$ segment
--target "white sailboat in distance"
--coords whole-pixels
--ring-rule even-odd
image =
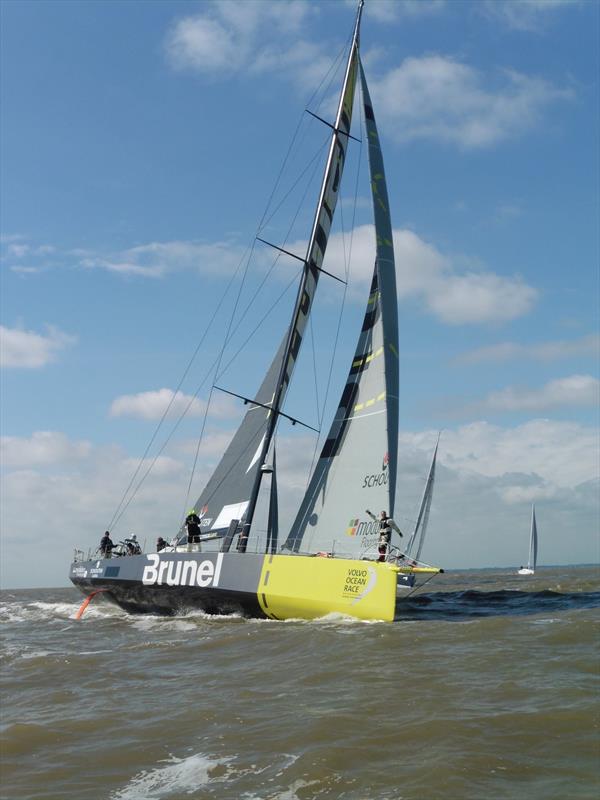
[[[537,529],[535,513],[535,506],[532,505],[529,556],[527,567],[522,567],[518,570],[518,574],[523,575],[533,575],[535,572],[537,560],[538,539],[537,534]]]

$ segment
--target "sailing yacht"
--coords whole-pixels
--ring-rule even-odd
[[[518,574],[523,575],[533,575],[535,572],[537,560],[538,539],[537,534],[537,529],[535,513],[535,506],[532,504],[532,509],[530,535],[529,555],[528,560],[527,567],[522,567],[518,570]]]
[[[209,613],[240,613],[256,617],[313,619],[333,612],[371,620],[394,620],[398,583],[406,576],[426,580],[442,570],[418,561],[432,493],[424,501],[421,541],[415,558],[407,559],[402,552],[399,528],[392,526],[391,540],[382,557],[379,550],[380,525],[368,509],[385,510],[393,519],[398,459],[398,422],[399,360],[396,279],[391,222],[383,161],[373,106],[360,57],[360,25],[364,0],[360,0],[333,124],[321,185],[290,322],[256,396],[241,398],[250,408],[193,508],[199,521],[199,535],[191,536],[182,528],[169,547],[157,552],[109,558],[90,557],[77,550],[69,578],[87,596],[97,592],[129,612],[172,614],[183,608],[198,608]],[[329,431],[290,529],[280,537],[277,510],[277,470],[274,435],[281,419],[299,422],[284,412],[284,402],[303,341],[321,274],[349,144],[356,85],[360,81],[368,151],[375,234],[373,272],[356,346]],[[260,535],[254,518],[264,477],[270,476],[270,498],[266,542]]]

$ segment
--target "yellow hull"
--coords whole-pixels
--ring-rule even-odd
[[[366,620],[393,621],[395,612],[397,572],[399,568],[391,564],[357,560],[295,555],[267,555],[264,560],[257,593],[260,606],[265,615],[273,619],[287,619],[291,618],[314,619],[332,613],[338,613]]]

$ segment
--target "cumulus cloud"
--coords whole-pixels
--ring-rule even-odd
[[[497,20],[512,29],[529,32],[543,30],[549,21],[556,19],[556,12],[569,8],[573,8],[580,4],[579,0],[484,0],[484,2],[477,5],[478,10],[493,20]]]
[[[439,140],[465,149],[487,147],[522,133],[536,124],[550,105],[573,99],[571,88],[560,88],[541,78],[508,69],[490,76],[454,58],[439,54],[426,55],[406,58],[401,65],[376,78],[371,77],[370,86],[382,124],[401,143],[419,139]],[[272,2],[245,2],[212,2],[202,13],[175,20],[165,38],[165,53],[172,68],[215,77],[242,72],[260,74],[268,72],[313,88],[331,66],[331,43],[317,43],[304,33],[303,26],[311,14],[320,11],[302,0],[288,3]],[[444,8],[444,2],[382,0],[370,6],[370,16],[389,24],[399,18],[438,12]],[[535,8],[534,16],[540,15],[552,5],[558,6],[561,0],[532,0],[522,3],[496,4],[507,9],[518,6],[520,10],[511,15],[508,11],[503,17],[516,20]]]
[[[443,10],[446,5],[446,0],[373,0],[369,4],[368,12],[369,18],[380,22],[387,23],[393,22],[403,17],[408,18],[434,14]],[[347,0],[347,5],[356,7],[354,0]]]
[[[130,248],[108,256],[88,255],[80,260],[80,264],[85,268],[103,269],[118,274],[136,276],[147,278],[161,278],[175,271],[190,270],[209,275],[231,275],[238,267],[246,251],[237,244],[225,242],[204,243],[189,241],[171,241],[169,242],[154,242]]]
[[[3,467],[15,468],[32,467],[73,462],[87,458],[91,450],[91,443],[83,440],[71,441],[64,433],[48,431],[34,432],[31,437],[24,437],[4,436],[0,438],[0,462]]]
[[[600,399],[600,381],[589,375],[573,375],[568,377],[552,380],[540,388],[535,389],[515,387],[508,387],[502,390],[490,393],[481,405],[485,408],[494,411],[533,411],[537,412],[566,407],[598,406]]]
[[[53,326],[49,325],[46,328],[46,335],[17,328],[10,328],[0,325],[0,366],[4,367],[25,368],[39,368],[56,360],[60,351],[76,342],[77,338],[65,333]]]
[[[470,351],[460,356],[456,362],[467,364],[487,363],[519,360],[552,361],[567,358],[586,356],[598,357],[600,353],[600,334],[591,334],[574,340],[563,340],[544,342],[538,344],[526,345],[514,342],[504,342]]]
[[[442,141],[465,149],[487,147],[505,139],[520,135],[536,123],[546,108],[552,104],[573,99],[572,89],[557,88],[542,78],[528,76],[513,70],[505,70],[498,76],[486,76],[476,69],[453,58],[441,55],[429,55],[421,57],[408,57],[400,65],[378,79],[370,81],[371,91],[383,126],[399,143],[422,139]]]
[[[445,254],[410,230],[396,229],[394,233],[399,298],[418,298],[430,314],[441,321],[451,325],[507,321],[527,314],[535,303],[539,292],[517,275],[501,275],[482,269],[466,270],[459,265],[457,259]],[[111,255],[87,253],[77,261],[84,268],[103,269],[122,276],[157,279],[179,271],[194,271],[199,274],[217,277],[228,277],[234,274],[250,253],[250,249],[233,242],[202,243],[190,241],[149,242]],[[352,236],[352,296],[362,299],[371,279],[375,238],[373,224],[355,227]],[[43,353],[48,361],[56,351],[74,340],[51,328],[47,338],[24,332],[17,332],[7,339],[7,365],[16,361],[17,340],[29,343],[31,352],[29,358],[22,357],[23,366],[40,366]],[[348,235],[335,233],[330,236],[325,265],[327,270],[340,277],[344,277],[347,269]],[[262,270],[272,263],[271,250],[261,248],[254,251],[252,265]],[[291,252],[302,254],[306,249],[306,240],[298,240],[287,245]]]
[[[158,420],[168,411],[169,416],[176,417],[187,411],[190,416],[200,416],[204,413],[205,405],[197,398],[180,392],[174,393],[171,389],[163,388],[159,390],[144,392],[132,395],[125,395],[118,397],[112,402],[109,414],[113,417],[131,417],[149,420]]]
[[[10,258],[19,259],[38,256],[45,256],[55,252],[56,248],[54,246],[46,244],[40,245],[33,245],[22,240],[20,236],[18,239],[6,243],[6,253]]]
[[[503,490],[509,485],[531,485],[531,476],[542,485],[551,485],[558,489],[573,488],[580,484],[598,478],[599,465],[597,452],[598,430],[577,423],[540,419],[533,419],[516,427],[504,427],[480,421],[467,424],[442,432],[439,456],[440,462],[450,469],[463,473],[471,473],[493,478],[507,478]],[[420,433],[405,433],[400,435],[400,449],[409,454],[415,450],[431,453],[437,437],[437,431],[424,431]],[[524,477],[529,476],[524,484]]]
[[[194,417],[202,416],[206,409],[206,403],[195,396],[189,395],[166,388],[158,390],[138,393],[133,395],[124,395],[117,398],[112,402],[109,414],[113,417],[130,417],[148,420],[159,420],[168,411],[167,417],[178,417],[184,414]],[[211,404],[210,415],[216,418],[228,418],[239,413],[232,398],[218,393]]]
[[[541,564],[591,560],[597,550],[598,493],[597,430],[580,425],[539,419],[510,429],[481,422],[443,431],[438,458],[438,470],[425,557],[450,568],[516,563],[527,547],[530,501],[538,501],[538,524],[541,534]],[[28,438],[8,437],[9,469],[2,482],[3,586],[45,586],[66,584],[65,572],[74,546],[95,549],[139,460],[117,447],[95,447],[57,432],[39,432]],[[195,447],[181,441],[160,457],[112,534],[115,540],[133,532],[150,547],[159,534],[169,539],[178,529],[185,509],[185,494]],[[411,530],[438,431],[401,431],[397,515],[405,530]],[[287,530],[306,485],[306,470],[315,444],[306,436],[279,438],[281,532]],[[194,500],[204,485],[227,437],[218,434],[201,454],[190,499]],[[44,559],[22,565],[23,546],[39,542],[39,520],[43,518],[46,537],[53,542]]]
[[[211,76],[234,74],[244,69],[258,73],[268,70],[285,70],[303,65],[312,72],[315,61],[325,57],[325,52],[302,40],[290,41],[290,34],[300,34],[303,23],[315,9],[304,0],[294,0],[284,3],[273,0],[237,0],[226,2],[222,0],[206,5],[202,13],[175,20],[166,35],[164,49],[168,61],[174,69],[190,71]],[[287,45],[279,44],[283,35]]]
[[[441,321],[453,325],[507,321],[528,314],[539,293],[518,276],[505,277],[486,271],[459,271],[450,257],[445,255],[411,231],[397,229],[393,232],[399,299],[415,297],[421,300],[427,310]],[[352,262],[357,268],[352,277],[356,287],[362,294],[371,278],[375,237],[373,224],[356,227],[352,239]],[[344,277],[348,239],[334,233],[329,240],[325,268],[337,276]],[[301,252],[302,243],[297,242],[291,247],[296,252]]]

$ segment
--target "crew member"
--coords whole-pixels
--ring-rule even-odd
[[[139,544],[137,541],[137,536],[134,534],[125,540],[125,544],[127,549],[127,555],[136,555],[141,553],[141,549]]]
[[[185,521],[188,537],[188,544],[191,544],[195,542],[199,542],[200,532],[201,534],[200,523],[200,519],[196,513],[195,509],[191,509]]]
[[[379,534],[378,551],[379,555],[378,560],[380,562],[385,562],[391,538],[392,529],[394,526],[401,538],[403,535],[395,524],[393,520],[387,515],[386,511],[382,510],[379,517]],[[367,509],[366,512],[372,519],[377,521],[377,517],[372,512]]]
[[[164,537],[159,536],[156,544],[157,552],[159,552],[166,548],[169,544],[162,538]]]
[[[101,539],[99,547],[100,553],[106,558],[111,558],[112,550],[115,546],[110,537],[109,531],[106,531]]]

